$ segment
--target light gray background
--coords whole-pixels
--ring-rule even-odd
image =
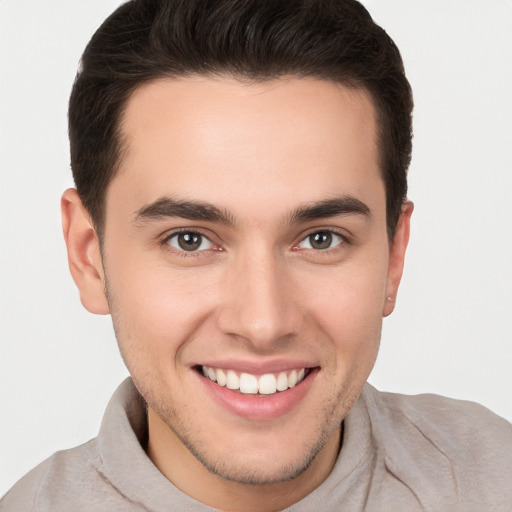
[[[512,421],[512,103],[512,2],[508,0],[364,0],[377,22],[383,25],[401,49],[415,94],[415,149],[410,175],[410,197],[416,202],[411,243],[397,310],[385,323],[380,355],[370,381],[381,389],[407,393],[431,392],[478,401]],[[57,450],[77,445],[95,436],[108,398],[127,373],[119,357],[109,318],[90,315],[81,306],[68,270],[60,226],[59,200],[62,190],[71,185],[66,128],[67,99],[81,52],[95,28],[119,4],[119,0],[0,0],[0,495],[34,465]]]

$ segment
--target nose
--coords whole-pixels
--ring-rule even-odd
[[[255,349],[263,352],[273,350],[279,345],[291,339],[299,333],[303,324],[303,319],[297,299],[293,292],[293,284],[285,261],[272,254],[272,249],[247,256],[241,256],[230,269],[224,284],[224,295],[218,318],[219,326],[223,333],[243,339]]]

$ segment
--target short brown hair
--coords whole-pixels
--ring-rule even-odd
[[[407,191],[407,170],[410,162],[412,142],[412,94],[398,49],[384,30],[374,23],[366,9],[357,0],[130,0],[119,7],[98,29],[85,49],[69,102],[69,127],[72,172],[80,198],[90,214],[101,238],[103,225],[106,189],[120,167],[122,143],[120,129],[120,120],[130,94],[140,85],[159,78],[192,75],[228,75],[242,80],[260,82],[288,75],[324,79],[367,90],[373,99],[378,114],[380,165],[386,190],[388,234],[392,237]]]

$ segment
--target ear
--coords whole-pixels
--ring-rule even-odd
[[[407,201],[403,204],[400,217],[398,221],[396,231],[390,249],[390,253],[386,291],[386,297],[383,309],[383,316],[385,317],[391,314],[394,310],[396,298],[403,271],[406,250],[409,241],[410,229],[410,221],[414,207],[413,202]]]
[[[64,236],[67,248],[69,268],[74,281],[79,290],[82,304],[89,312],[97,314],[109,314],[109,308],[105,290],[105,282],[100,250],[99,240],[90,217],[78,196],[76,189],[69,189],[64,192],[61,201],[62,224]]]

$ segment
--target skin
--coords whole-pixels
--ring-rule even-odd
[[[270,511],[282,509],[296,502],[316,488],[330,474],[340,449],[340,423],[357,399],[377,357],[383,316],[391,313],[401,277],[413,204],[405,202],[393,241],[387,237],[385,191],[378,164],[375,111],[368,93],[321,80],[290,78],[248,86],[230,78],[162,79],[139,88],[129,100],[121,125],[127,144],[120,171],[107,190],[105,232],[102,256],[93,226],[74,189],[66,191],[62,199],[63,222],[71,272],[80,290],[83,305],[93,313],[111,314],[121,352],[136,385],[148,404],[149,456],[161,472],[181,490],[207,505],[226,510]],[[267,419],[249,418],[233,413],[212,397],[196,369],[196,364],[225,365],[249,362],[263,369],[266,365],[299,360],[316,369],[304,395],[285,413]],[[207,204],[222,211],[226,219],[187,219],[181,215],[148,215],[148,206],[163,198]],[[321,213],[314,218],[292,214],[313,204],[347,196],[367,206],[367,212]],[[180,249],[175,231],[181,229],[203,235],[200,250],[189,252]],[[332,232],[332,244],[324,250],[312,245],[310,234]]]

